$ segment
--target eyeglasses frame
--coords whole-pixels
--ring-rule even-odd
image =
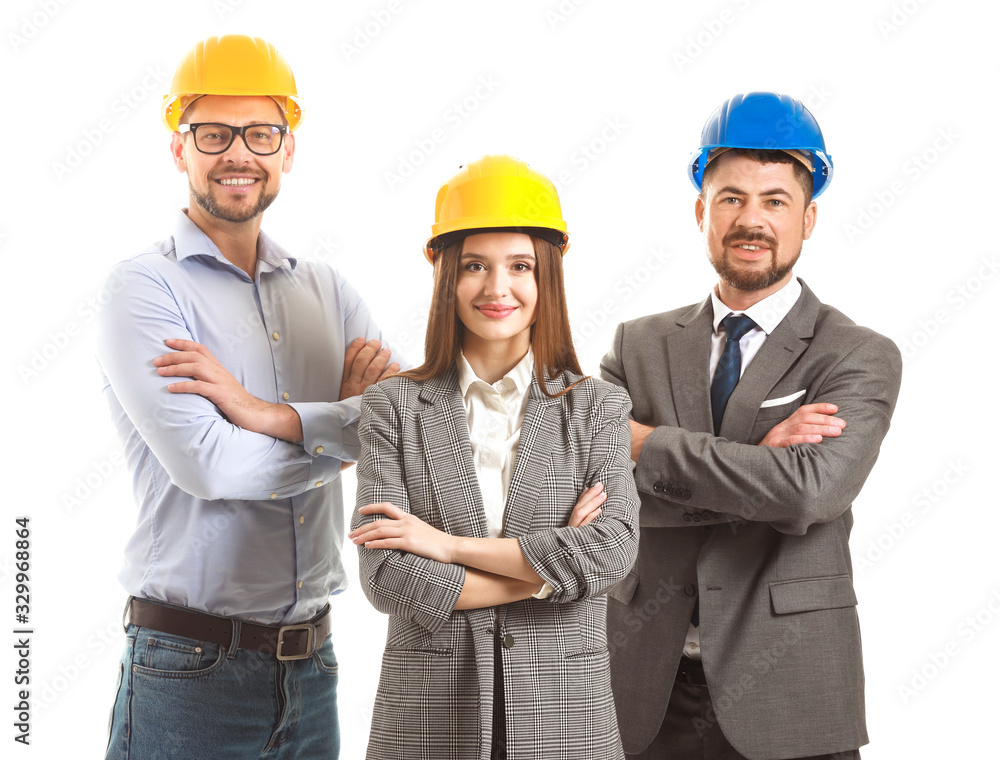
[[[247,149],[256,156],[269,156],[278,153],[283,145],[284,137],[289,131],[288,125],[260,123],[249,124],[242,126],[237,126],[216,122],[202,122],[182,124],[178,126],[178,132],[185,134],[189,132],[193,135],[196,150],[207,155],[220,155],[229,150],[238,135],[242,139]],[[222,149],[218,151],[205,151],[197,144],[196,129],[207,126],[224,127],[232,130],[231,138],[228,144]],[[262,153],[253,149],[246,140],[245,131],[250,128],[258,128],[261,127],[270,127],[278,130],[281,136],[278,146],[272,151],[268,153]]]

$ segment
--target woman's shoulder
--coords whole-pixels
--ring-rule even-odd
[[[567,371],[560,376],[560,385],[571,389],[561,397],[572,407],[586,411],[601,405],[620,406],[630,410],[632,405],[625,389],[595,376],[586,376]],[[549,390],[553,391],[553,381],[549,381]]]
[[[373,402],[379,399],[385,399],[397,406],[403,406],[407,405],[420,396],[430,396],[443,394],[449,392],[455,383],[448,381],[454,373],[451,371],[443,376],[422,380],[417,380],[405,375],[395,375],[373,384],[366,389],[363,395],[364,402]]]

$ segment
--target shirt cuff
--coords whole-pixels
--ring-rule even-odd
[[[539,591],[531,595],[534,599],[543,600],[549,598],[554,591],[554,587],[546,580]]]
[[[357,425],[360,418],[360,397],[354,397],[343,401],[291,403],[301,421],[303,433],[302,447],[309,455],[332,457],[342,461],[355,461],[359,458],[360,450],[357,434]]]

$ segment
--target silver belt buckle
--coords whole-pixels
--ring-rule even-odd
[[[309,623],[283,626],[278,630],[278,638],[276,652],[276,658],[281,661],[288,661],[301,660],[311,656],[313,650],[313,646],[315,634],[315,628],[313,624]],[[303,654],[291,655],[284,655],[282,649],[284,642],[284,636],[287,631],[304,630],[308,632],[306,650]]]

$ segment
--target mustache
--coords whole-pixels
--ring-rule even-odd
[[[267,174],[260,170],[246,170],[235,171],[231,169],[227,170],[220,170],[208,173],[208,179],[215,180],[238,174],[242,177],[251,177],[257,179],[267,179]]]
[[[740,227],[732,230],[725,235],[722,242],[724,246],[729,246],[739,241],[749,243],[764,243],[766,247],[775,250],[778,244],[774,238],[760,231],[754,231]]]

